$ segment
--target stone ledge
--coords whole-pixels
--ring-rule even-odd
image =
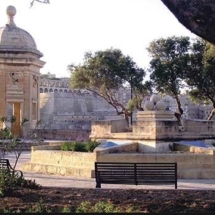
[[[61,166],[47,165],[43,164],[31,163],[25,163],[22,167],[22,171],[30,171],[37,172],[41,173],[58,175],[65,176],[71,176],[81,178],[94,178],[95,176],[94,170],[90,169],[82,168],[78,168]]]

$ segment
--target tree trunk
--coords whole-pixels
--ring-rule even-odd
[[[118,112],[118,115],[122,115],[123,114],[125,118],[127,126],[128,128],[129,126],[129,117],[131,117],[131,112],[126,109],[124,109],[120,112]]]
[[[179,112],[175,112],[174,114],[178,122],[178,125],[181,126],[182,126],[181,120],[181,116],[183,113],[183,109],[181,107],[180,98],[179,100],[178,95],[175,95],[175,97],[178,109]]]
[[[207,119],[208,121],[212,119],[215,113],[215,108],[213,108],[210,113]]]
[[[215,1],[213,0],[161,0],[165,5],[174,15],[182,25],[183,25],[193,33],[206,40],[214,44],[215,44],[215,33],[214,29],[215,23]]]

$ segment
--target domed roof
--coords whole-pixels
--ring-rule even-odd
[[[8,6],[6,11],[8,16],[8,22],[5,27],[1,27],[0,30],[0,52],[6,52],[10,51],[17,52],[31,52],[37,54],[41,57],[43,54],[37,50],[36,44],[32,36],[26,31],[16,26],[13,20],[13,18],[16,13],[16,9],[12,6]]]

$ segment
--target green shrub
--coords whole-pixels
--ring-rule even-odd
[[[79,151],[84,152],[86,151],[85,146],[83,143],[74,141],[75,142],[65,142],[62,144],[61,145],[60,149],[64,151]]]
[[[90,152],[94,152],[93,151],[100,143],[96,141],[94,141],[90,139],[89,139],[86,144],[85,146],[86,150],[86,151]]]
[[[4,197],[5,196],[10,192],[11,192],[13,188],[13,184],[14,178],[12,177],[11,176],[10,172],[6,170],[2,169],[1,168],[0,177],[0,197]]]
[[[34,178],[34,180],[28,179],[26,179],[22,178],[19,183],[18,186],[22,187],[23,188],[38,189],[40,189],[42,186],[36,183],[35,180]]]
[[[106,201],[100,201],[94,204],[91,203],[93,202],[88,201],[84,201],[80,203],[80,205],[76,208],[73,206],[71,207],[67,205],[62,207],[63,206],[49,206],[45,204],[44,203],[42,198],[40,198],[38,202],[36,202],[33,204],[28,204],[27,203],[26,208],[22,208],[12,209],[7,205],[5,205],[3,209],[0,209],[0,213],[51,213],[68,213],[72,214],[79,213],[92,213],[90,214],[97,213],[138,213],[140,212],[133,207],[134,206],[124,208],[119,206],[115,206],[115,205]]]
[[[81,202],[81,203],[76,210],[76,213],[92,213],[93,211],[92,210],[92,206],[90,201],[85,201]]]
[[[9,171],[6,169],[1,169],[0,174],[0,197],[3,197],[9,194],[15,189],[20,186],[21,186],[22,181],[23,179],[18,176],[19,175],[14,174],[10,171]]]
[[[61,145],[60,149],[64,151],[71,151],[88,152],[93,152],[93,151],[100,143],[96,141],[93,141],[90,139],[85,143],[75,141],[73,142],[65,142],[62,144]]]
[[[71,213],[71,208],[67,206],[64,206],[61,211],[61,213]]]
[[[105,202],[106,201],[101,201],[97,202],[94,206],[90,201],[83,201],[76,210],[76,213],[119,213],[124,212],[122,208],[121,210],[120,208],[115,206],[111,203]]]
[[[44,205],[43,203],[43,199],[41,198],[36,204],[35,206],[31,206],[24,212],[27,213],[51,213],[52,211],[52,209],[51,208]]]
[[[21,178],[17,175],[15,174],[11,174],[11,172],[7,170],[2,169],[0,173],[0,197],[3,197],[9,195],[14,190],[18,188],[24,188],[37,189],[41,187],[40,185],[35,182],[35,180],[33,180]]]

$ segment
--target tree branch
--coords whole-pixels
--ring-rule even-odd
[[[161,0],[164,4],[174,15],[182,25],[183,25],[193,33],[206,40],[214,44],[215,44],[215,32],[213,27],[215,24],[215,14],[214,16],[215,2],[212,0],[206,0],[202,1],[198,0]]]
[[[50,1],[48,0],[32,0],[30,3],[30,7],[32,7],[33,6],[35,1],[40,3],[49,4],[50,4]]]

